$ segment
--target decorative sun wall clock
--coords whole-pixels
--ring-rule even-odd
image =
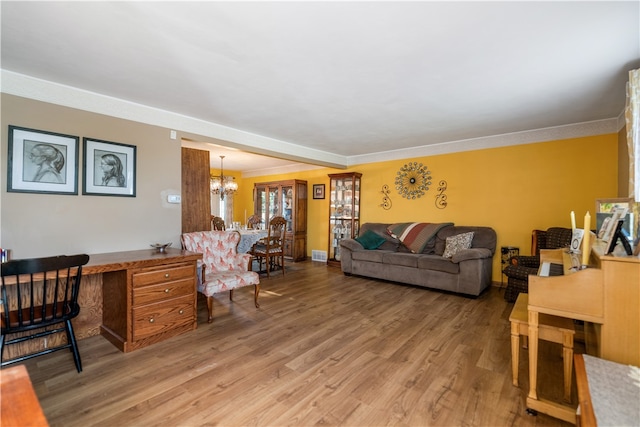
[[[431,184],[431,173],[426,166],[421,163],[413,162],[409,162],[400,168],[395,179],[395,185],[396,189],[401,196],[408,199],[416,199],[422,197],[429,188]]]

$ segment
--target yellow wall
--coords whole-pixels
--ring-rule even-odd
[[[617,153],[618,149],[617,134],[605,135],[417,158],[359,165],[348,170],[362,172],[361,222],[391,222],[414,221],[438,222],[451,221],[458,225],[478,225],[494,227],[498,236],[498,248],[494,263],[493,281],[500,281],[500,246],[518,246],[521,254],[530,254],[531,230],[558,226],[570,227],[570,211],[575,211],[578,226],[582,227],[584,214],[589,211],[594,219],[595,199],[617,197]],[[243,221],[244,209],[253,213],[252,189],[254,183],[294,178],[307,180],[310,190],[313,184],[326,184],[328,193],[328,174],[342,171],[327,168],[313,171],[240,179],[240,193],[236,197],[235,221]],[[409,200],[400,197],[395,190],[394,181],[397,170],[409,161],[422,162],[432,173],[432,185],[426,195],[419,199]],[[313,200],[310,191],[308,204],[308,256],[313,249],[327,250],[329,199]],[[435,199],[439,180],[447,181],[447,206],[443,209],[436,208]],[[388,210],[382,209],[382,188],[385,184],[391,187],[392,208]],[[595,228],[595,218],[589,226]]]

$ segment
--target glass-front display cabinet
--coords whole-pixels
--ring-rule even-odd
[[[329,214],[329,230],[328,265],[339,265],[340,261],[340,240],[347,238],[353,238],[358,235],[360,223],[360,207],[361,173],[353,172],[348,173],[329,174],[330,181],[329,190],[330,203]]]
[[[306,259],[307,223],[307,182],[302,180],[286,180],[254,184],[254,213],[261,217],[262,224],[267,225],[273,216],[283,216],[287,222],[285,231],[284,248],[285,257],[294,261],[300,261]]]

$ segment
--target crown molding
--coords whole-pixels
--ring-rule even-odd
[[[618,118],[613,118],[588,122],[538,129],[512,133],[454,141],[405,149],[393,150],[357,156],[348,157],[348,166],[352,165],[410,158],[454,153],[468,151],[526,144],[613,133],[618,132]]]
[[[26,98],[147,124],[167,128],[168,130],[176,129],[180,131],[217,139],[228,143],[235,148],[261,154],[314,164],[327,167],[345,168],[347,164],[346,157],[247,132],[183,115],[64,85],[1,69],[1,92]]]
[[[435,144],[346,157],[247,132],[175,113],[39,79],[5,70],[1,70],[0,88],[1,92],[26,98],[166,128],[217,139],[241,150],[317,165],[288,170],[292,172],[312,169],[316,167],[328,167],[344,169],[354,165],[452,153],[533,143],[612,133],[617,133],[624,125],[624,112],[614,118],[525,131]],[[246,172],[246,176],[256,176],[273,173],[269,168]],[[281,168],[275,173],[282,173]]]

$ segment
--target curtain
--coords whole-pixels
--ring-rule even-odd
[[[640,69],[629,71],[629,81],[627,84],[627,99],[625,111],[625,115],[627,134],[627,141],[629,153],[629,197],[633,198],[636,202],[640,202]]]
[[[226,194],[224,198],[224,215],[225,223],[228,227],[232,225],[233,221],[233,215],[234,195],[232,194]]]

